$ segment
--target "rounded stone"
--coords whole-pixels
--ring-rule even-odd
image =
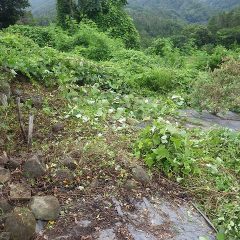
[[[6,199],[2,198],[0,200],[0,208],[1,214],[5,214],[11,211],[13,208],[8,202]]]
[[[60,205],[58,199],[54,196],[36,196],[34,197],[33,197],[30,203],[30,208],[32,211],[36,219],[41,220],[55,220],[58,218],[60,211]]]
[[[133,180],[127,180],[124,186],[127,190],[132,190],[137,188],[137,183]]]
[[[45,174],[46,169],[44,165],[41,162],[37,156],[33,156],[33,157],[29,159],[24,163],[23,168],[23,173],[25,177],[32,178],[36,178],[40,177]]]
[[[13,212],[9,214],[6,220],[5,225],[5,231],[10,233],[10,239],[13,240],[30,240],[33,236],[35,233],[36,222],[35,218],[33,214],[29,209],[25,208],[22,208],[16,207]]]
[[[72,173],[69,169],[61,169],[57,170],[55,179],[56,183],[63,184],[61,183],[68,182],[72,182],[74,179],[74,177]]]
[[[11,174],[9,170],[4,168],[0,167],[0,183],[4,183],[3,184],[9,181],[11,177]]]
[[[77,167],[77,165],[74,159],[69,156],[64,156],[66,157],[63,157],[60,161],[63,165],[64,166],[71,170],[75,170]]]
[[[40,109],[43,107],[44,101],[44,100],[42,96],[34,96],[32,97],[31,98],[32,104],[35,108]]]
[[[64,124],[62,123],[56,123],[56,124],[52,126],[52,132],[56,133],[60,132],[64,130]]]
[[[12,157],[11,156],[5,166],[9,169],[15,170],[16,168],[20,167],[21,163],[22,163],[22,159],[20,158]]]
[[[146,183],[145,184],[150,182],[150,178],[146,171],[141,166],[137,166],[133,168],[132,171],[134,179],[142,183]]]
[[[8,97],[6,98],[10,98],[11,92],[11,88],[8,82],[0,82],[0,93],[4,94]]]
[[[10,236],[11,237],[9,232],[1,232],[0,235],[0,240],[10,240]]]

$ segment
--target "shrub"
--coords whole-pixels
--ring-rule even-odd
[[[174,175],[178,177],[180,176],[182,177],[191,173],[197,171],[195,161],[192,157],[192,153],[190,150],[193,144],[186,131],[180,130],[170,125],[166,124],[162,122],[156,122],[153,126],[145,129],[142,133],[136,147],[137,155],[143,157],[149,168],[156,167],[161,170],[167,175],[172,177]]]
[[[122,83],[117,71],[110,66],[106,66],[100,63],[95,63],[80,56],[72,53],[59,52],[58,50],[48,47],[41,48],[29,38],[18,35],[0,32],[0,66],[6,67],[22,73],[30,78],[41,82],[45,84],[49,85],[73,82],[83,85],[84,84],[97,84],[105,89],[108,88],[120,87]]]
[[[95,24],[90,22],[86,23],[83,22],[79,25],[75,26],[74,30],[70,32],[62,30],[60,27],[51,26],[45,27],[20,26],[16,25],[11,27],[7,29],[7,32],[21,35],[27,37],[31,39],[41,47],[51,47],[60,51],[68,52],[73,51],[87,58],[98,61],[103,60],[107,60],[111,58],[114,52],[120,49],[123,49],[124,46],[120,39],[116,39],[110,38],[107,34],[102,32],[97,28]]]
[[[194,192],[195,198],[201,203],[204,210],[207,214],[211,218],[218,229],[223,231],[227,239],[239,239],[240,235],[240,221],[239,216],[240,210],[239,206],[240,200],[239,196],[240,190],[239,184],[240,162],[240,152],[239,148],[240,142],[240,134],[229,130],[219,129],[215,129],[207,131],[196,130],[185,130],[168,122],[160,120],[143,130],[135,146],[135,153],[139,158],[143,158],[147,166],[153,170],[154,168],[161,171],[167,176],[179,182],[184,186],[186,191]]]
[[[167,38],[160,38],[156,40],[152,43],[152,45],[147,49],[147,53],[151,54],[152,55],[157,55],[161,57],[161,62],[166,66],[182,67],[183,63],[183,57],[180,53],[180,50],[177,48],[175,48],[173,43],[171,39]]]
[[[148,70],[145,72],[139,75],[135,80],[136,84],[142,88],[146,88],[150,90],[162,93],[167,93],[173,90],[177,85],[176,76],[175,72],[171,69],[165,68],[153,68],[155,69]]]
[[[47,46],[52,47],[57,49],[61,48],[58,46],[65,45],[71,46],[70,41],[71,43],[71,37],[66,34],[68,33],[64,31],[60,28],[52,26],[43,27],[37,26],[16,25],[14,25],[5,30],[9,33],[19,34],[23,36],[27,37],[31,39],[41,47]],[[60,49],[65,51],[69,49],[69,46],[68,49]]]
[[[207,109],[214,113],[220,112],[226,110],[240,110],[240,98],[239,94],[240,90],[240,61],[229,59],[222,64],[220,69],[216,69],[212,72],[200,75],[198,80],[194,85],[194,91],[192,94],[192,101],[193,105],[198,106],[202,109]]]
[[[87,58],[98,61],[108,60],[113,56],[114,52],[120,49],[123,49],[124,46],[120,39],[115,39],[109,37],[109,36],[104,33],[99,31],[96,27],[90,26],[81,23],[80,27],[73,37],[73,46],[75,46],[75,52],[77,52]]]

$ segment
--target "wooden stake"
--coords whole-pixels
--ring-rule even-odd
[[[0,100],[2,104],[2,105],[6,107],[8,104],[7,100],[7,96],[5,94],[1,94],[0,92]]]
[[[33,129],[34,123],[33,124],[34,120],[34,116],[32,115],[30,115],[29,119],[29,123],[28,138],[28,150],[29,148],[32,144],[33,133]]]
[[[20,102],[20,98],[18,97],[17,96],[16,103],[17,101],[17,106],[18,118],[22,134],[23,137],[25,142],[27,142],[27,138],[26,133],[25,131],[23,122],[22,117]]]

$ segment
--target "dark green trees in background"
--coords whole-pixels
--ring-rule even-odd
[[[71,17],[73,12],[73,1],[71,0],[57,0],[57,21],[58,25],[65,29],[67,26],[66,21],[67,17]]]
[[[171,37],[175,47],[182,47],[190,41],[197,47],[200,48],[206,45],[213,45],[211,46],[222,45],[226,47],[226,48],[230,48],[236,44],[240,44],[240,8],[237,8],[229,12],[223,12],[216,15],[209,20],[208,24],[204,25],[196,24],[191,24],[184,26],[181,32],[172,36]]]
[[[1,0],[0,3],[0,28],[5,28],[17,22],[24,14],[24,9],[28,7],[29,5],[29,4],[28,0]]]

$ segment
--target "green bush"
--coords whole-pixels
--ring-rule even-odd
[[[240,235],[240,221],[239,217],[240,209],[240,188],[239,184],[240,162],[240,134],[229,130],[219,129],[215,129],[207,131],[196,130],[185,130],[171,123],[160,120],[143,130],[135,146],[135,152],[136,156],[143,159],[148,167],[153,170],[154,168],[161,171],[167,176],[177,181],[183,185],[187,191],[194,191],[194,195],[201,204],[204,210],[213,221],[216,226],[219,230],[223,229],[226,239],[239,239]]]
[[[198,170],[194,159],[190,150],[193,144],[191,140],[186,131],[181,130],[177,129],[171,125],[156,122],[152,127],[147,127],[140,136],[140,140],[137,142],[136,151],[138,156],[144,158],[146,163],[150,168],[155,167],[163,171],[166,175],[170,176],[183,177],[184,175],[188,175],[193,172],[197,172]]]
[[[155,69],[148,70],[145,72],[141,74],[135,79],[135,83],[142,88],[146,88],[152,91],[154,91],[159,92],[164,94],[169,92],[173,90],[177,85],[176,76],[176,74],[173,69],[163,68],[153,68]]]
[[[74,52],[77,52],[87,58],[90,59],[97,61],[109,60],[109,59],[114,55],[115,51],[125,48],[121,40],[117,39],[110,38],[109,36],[104,33],[99,31],[96,27],[90,27],[87,25],[81,24],[80,27],[73,37],[73,46],[75,46]]]
[[[53,26],[42,27],[38,26],[15,25],[11,26],[5,30],[9,33],[18,34],[27,37],[31,39],[41,47],[47,46],[52,47],[58,49],[63,45],[69,47],[67,49],[63,48],[64,51],[68,50],[71,45],[71,36],[70,36],[64,31],[60,28]]]
[[[148,54],[160,56],[161,57],[161,61],[165,66],[178,67],[182,67],[183,65],[183,57],[181,54],[179,49],[174,47],[174,45],[171,39],[167,38],[158,38],[160,39],[156,39],[152,44],[146,51]]]
[[[31,39],[41,47],[51,47],[60,51],[67,52],[72,51],[81,55],[89,59],[95,60],[97,61],[110,59],[113,56],[114,52],[120,49],[123,49],[124,46],[120,39],[116,39],[110,38],[107,34],[102,32],[98,29],[94,23],[85,23],[83,22],[79,25],[74,26],[74,30],[70,32],[62,30],[60,27],[53,26],[43,27],[38,27],[15,25],[5,30],[10,33],[19,34],[23,36],[27,37]]]
[[[112,66],[106,66],[100,63],[95,63],[76,54],[63,52],[59,52],[58,50],[48,47],[40,47],[29,38],[13,34],[0,32],[0,65],[14,70],[16,72],[20,72],[30,78],[41,82],[48,85],[74,82],[78,84],[97,84],[105,89],[107,88],[120,87],[122,83],[116,69],[112,69]]]
[[[214,113],[216,113],[227,110],[238,110],[239,112],[240,106],[240,98],[239,94],[240,90],[240,61],[229,59],[222,64],[220,69],[216,69],[212,72],[201,74],[196,82],[193,87],[194,91],[192,94],[192,101],[193,105],[201,109],[205,109],[209,110]]]

